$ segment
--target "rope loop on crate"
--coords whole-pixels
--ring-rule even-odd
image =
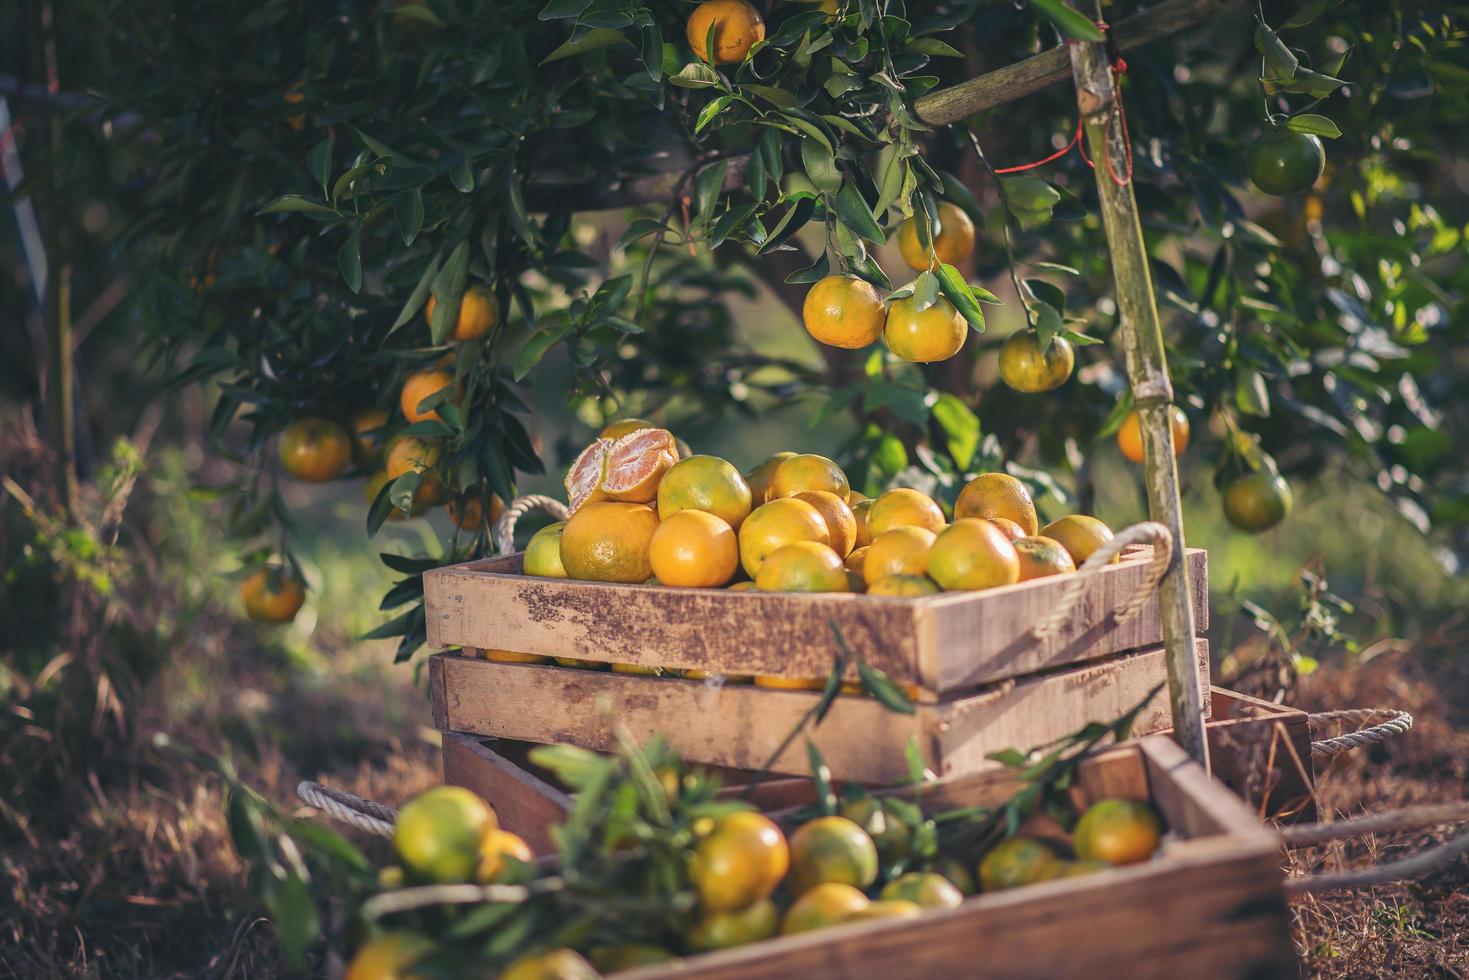
[[[1350,750],[1383,742],[1389,738],[1408,732],[1413,726],[1413,718],[1408,712],[1389,708],[1358,708],[1312,713],[1308,718],[1313,730],[1320,724],[1344,721],[1363,726],[1354,731],[1311,742],[1311,752],[1313,759],[1333,756]]]
[[[297,788],[297,795],[304,803],[360,830],[386,837],[392,837],[397,811],[392,808],[363,798],[310,781],[302,781]]]
[[[537,494],[518,497],[506,507],[495,528],[495,543],[497,552],[502,555],[511,554],[514,550],[514,533],[516,524],[521,517],[534,510],[544,510],[558,521],[565,521],[569,515],[566,505],[551,497]]]
[[[1096,550],[1069,579],[1067,586],[1055,608],[1031,629],[1031,633],[1038,640],[1045,641],[1061,633],[1070,622],[1091,578],[1097,574],[1126,548],[1134,545],[1152,544],[1152,556],[1141,581],[1132,595],[1110,613],[1116,623],[1124,622],[1136,615],[1153,596],[1161,579],[1168,572],[1173,560],[1173,538],[1167,526],[1154,522],[1142,522],[1124,529]]]

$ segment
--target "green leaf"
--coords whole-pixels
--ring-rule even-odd
[[[1269,64],[1276,78],[1289,79],[1294,77],[1299,66],[1299,59],[1265,23],[1257,18],[1257,26],[1255,34],[1255,47]]]
[[[821,810],[823,814],[828,816],[837,814],[838,802],[832,786],[832,778],[831,773],[815,743],[808,736],[807,741],[808,760],[810,764],[812,779],[816,796],[816,804]]]
[[[904,747],[905,761],[907,765],[909,781],[916,789],[924,783],[928,772],[924,759],[917,734],[915,733],[909,735]]]
[[[338,265],[344,280],[353,293],[359,293],[362,283],[361,232],[362,226],[360,222],[354,224],[352,230],[347,239],[340,248],[338,254]]]
[[[873,462],[885,476],[893,476],[908,466],[909,460],[907,451],[901,440],[891,433],[883,433],[872,455]]]
[[[979,447],[981,435],[981,426],[979,418],[965,402],[952,393],[942,393],[932,407],[931,414],[945,434],[949,452],[960,472],[968,470]]]
[[[415,187],[395,195],[393,202],[393,214],[405,247],[411,246],[421,229],[424,218],[424,207],[420,188]]]
[[[579,790],[598,784],[610,775],[615,764],[612,759],[591,751],[568,745],[549,745],[533,748],[528,755],[533,763],[555,773],[560,780],[573,790]]]
[[[232,792],[228,796],[226,807],[227,825],[236,854],[246,863],[261,862],[268,854],[263,819],[258,808],[246,795]]]
[[[338,864],[358,873],[368,872],[372,866],[364,854],[347,839],[324,825],[298,819],[291,824],[290,834],[314,852],[328,857]]]
[[[1239,410],[1245,414],[1260,417],[1268,417],[1271,412],[1269,392],[1264,377],[1257,371],[1242,368],[1236,377],[1235,403]]]
[[[341,212],[335,208],[319,202],[313,201],[299,194],[285,194],[275,199],[256,213],[257,216],[275,213],[302,212],[340,216]]]
[[[722,94],[704,106],[697,118],[694,129],[695,133],[699,133],[735,100],[732,94]]]
[[[530,224],[522,195],[519,177],[512,167],[504,167],[502,173],[502,180],[504,189],[503,200],[507,217],[518,236],[534,251],[536,247],[535,235]]]
[[[885,236],[858,190],[851,182],[844,183],[834,202],[834,208],[839,219],[853,232],[863,238],[878,245],[885,244]]]
[[[591,0],[550,0],[538,15],[538,19],[544,21],[577,17],[590,5]]]
[[[859,677],[863,688],[887,708],[895,713],[906,714],[914,714],[916,709],[904,691],[882,671],[869,665],[864,661],[858,658],[857,665]]]
[[[1048,212],[1062,199],[1058,190],[1041,178],[1029,176],[1008,176],[1001,179],[1007,201],[1015,208],[1030,211],[1043,210]]]
[[[521,381],[542,359],[549,350],[569,331],[571,325],[569,321],[561,325],[544,329],[528,338],[517,354],[514,369],[514,377],[517,382]]]
[[[449,170],[449,179],[453,186],[463,194],[469,194],[474,188],[475,182],[472,170],[471,162],[468,156],[464,156]]]
[[[415,317],[425,304],[430,293],[432,284],[439,268],[439,259],[436,255],[426,266],[412,292],[404,304],[389,331],[390,335]]]
[[[824,251],[812,265],[792,273],[786,279],[786,283],[813,283],[829,275],[829,259]]]
[[[290,872],[284,879],[268,878],[264,891],[264,903],[275,925],[281,949],[287,960],[299,968],[304,968],[306,954],[319,937],[320,929],[319,911],[308,885],[299,875]]]
[[[966,320],[972,328],[981,333],[985,330],[985,318],[978,301],[970,287],[955,267],[946,263],[939,263],[937,274],[944,295]]]
[[[809,221],[816,208],[816,199],[807,195],[796,199],[779,221],[765,242],[759,249],[759,254],[765,254],[779,248]]]
[[[831,149],[816,140],[801,140],[801,151],[802,161],[806,174],[817,189],[826,195],[836,195],[841,188],[842,178]]]
[[[1342,135],[1336,124],[1326,116],[1309,113],[1303,113],[1289,118],[1286,123],[1286,128],[1294,132],[1335,139]]]
[[[468,276],[469,254],[469,242],[460,242],[454,249],[436,276],[432,286],[432,291],[436,301],[434,312],[430,320],[431,336],[435,344],[443,344],[457,323],[460,307]]]
[[[606,28],[596,28],[587,31],[579,37],[575,35],[560,45],[538,63],[542,66],[557,61],[624,42],[628,40],[622,31]]]
[[[695,214],[701,222],[706,224],[712,219],[715,207],[723,190],[724,181],[728,166],[728,160],[721,160],[700,170],[694,178],[694,194]]]
[[[1105,40],[1105,35],[1090,19],[1060,0],[1029,0],[1030,6],[1049,21],[1065,39],[1098,42]]]
[[[1308,25],[1318,18],[1327,8],[1330,0],[1308,0],[1308,2],[1302,5],[1283,26],[1283,29],[1294,29],[1303,27]]]
[[[328,139],[321,142],[308,153],[307,160],[307,170],[317,181],[322,190],[323,198],[327,195],[331,169],[332,141]]]
[[[675,86],[693,89],[706,88],[720,85],[720,78],[717,72],[710,66],[696,60],[686,65],[675,75],[669,76],[668,81]]]

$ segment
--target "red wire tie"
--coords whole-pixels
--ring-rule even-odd
[[[1127,70],[1127,64],[1109,32],[1106,40],[1115,96],[1112,112],[1118,122],[1127,156],[1126,176],[1119,176],[1115,170],[1109,154],[1104,161],[1109,178],[1119,187],[1128,185],[1133,175],[1133,150],[1124,107],[1120,78]],[[1083,121],[1079,115],[1072,139],[1063,147],[1045,158],[1030,163],[994,170],[996,175],[1022,172],[1040,167],[1060,159],[1076,148],[1089,168],[1095,169],[1095,165],[1087,153],[1083,137]],[[1096,21],[1096,26],[1105,33],[1109,31],[1109,25],[1102,21]],[[1066,44],[1080,43],[1067,38]]]

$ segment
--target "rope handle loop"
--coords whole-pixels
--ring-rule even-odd
[[[384,837],[392,837],[397,811],[392,808],[341,790],[335,790],[315,782],[303,781],[297,786],[297,796],[306,804],[358,829]]]
[[[506,507],[495,527],[495,542],[497,553],[501,555],[511,554],[514,550],[514,538],[515,526],[519,519],[531,511],[539,509],[548,512],[556,521],[565,521],[570,514],[566,505],[551,497],[538,494],[519,496]]]
[[[1032,635],[1038,640],[1043,641],[1054,638],[1070,623],[1091,578],[1097,574],[1125,549],[1137,544],[1152,544],[1152,555],[1141,581],[1132,595],[1109,614],[1116,623],[1124,622],[1136,615],[1153,596],[1160,581],[1173,564],[1173,539],[1168,527],[1148,520],[1125,528],[1096,550],[1072,576],[1055,608],[1031,629]]]
[[[1390,708],[1356,708],[1313,713],[1307,718],[1313,730],[1319,725],[1345,721],[1361,726],[1357,730],[1311,742],[1311,752],[1313,759],[1333,756],[1350,750],[1383,742],[1389,738],[1408,732],[1413,726],[1413,717],[1408,712]]]

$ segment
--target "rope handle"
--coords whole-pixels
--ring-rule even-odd
[[[392,837],[397,811],[392,808],[344,791],[336,790],[314,782],[302,781],[297,788],[297,795],[304,803],[354,827],[384,837]]]
[[[537,494],[518,497],[506,507],[495,527],[495,543],[498,554],[507,555],[514,551],[514,533],[516,524],[521,517],[534,510],[540,509],[545,511],[558,521],[565,521],[570,516],[566,505],[551,497]]]
[[[1317,725],[1340,721],[1352,722],[1362,726],[1351,732],[1311,742],[1312,759],[1330,757],[1357,748],[1380,743],[1396,735],[1405,733],[1413,728],[1413,717],[1408,712],[1389,708],[1359,708],[1310,713],[1308,720],[1314,730]]]
[[[1091,578],[1097,574],[1126,548],[1140,544],[1152,544],[1152,556],[1141,581],[1132,595],[1109,614],[1115,622],[1122,623],[1135,616],[1152,597],[1162,577],[1167,573],[1173,562],[1173,537],[1165,525],[1149,521],[1136,524],[1124,529],[1090,555],[1070,580],[1055,608],[1031,629],[1031,633],[1038,640],[1045,641],[1058,635],[1070,622]]]

